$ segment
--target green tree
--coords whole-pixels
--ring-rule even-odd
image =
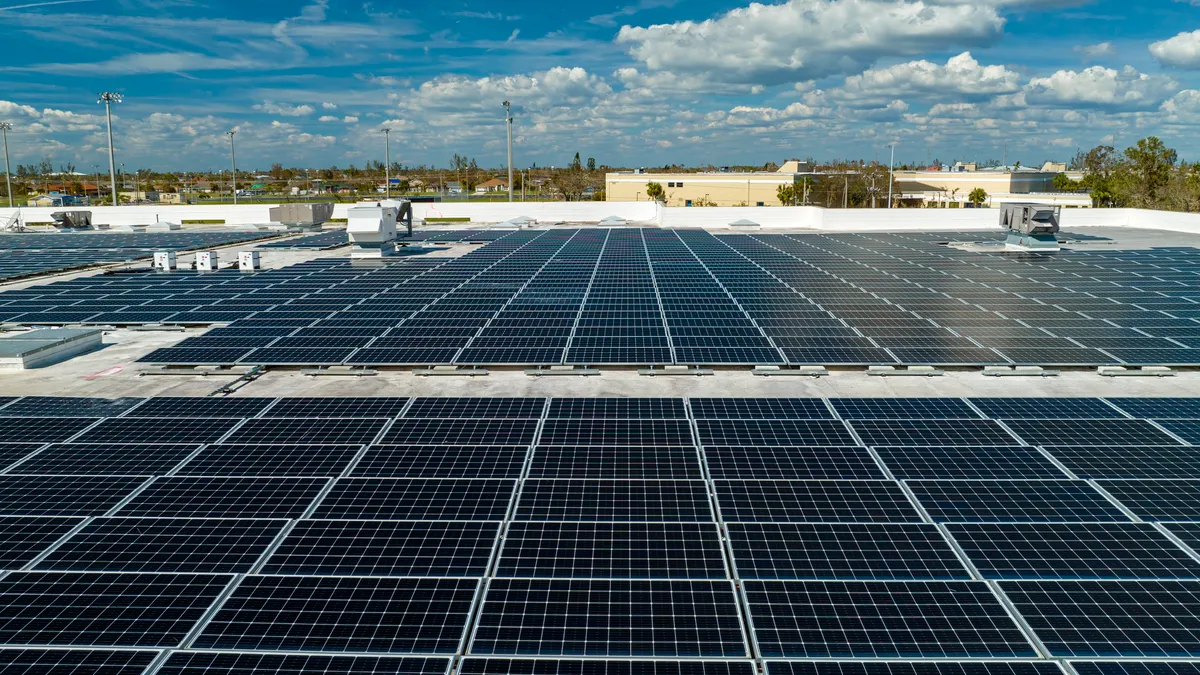
[[[1143,208],[1156,208],[1158,197],[1170,181],[1178,159],[1177,151],[1169,148],[1158,138],[1153,136],[1138,141],[1136,145],[1125,150],[1125,161],[1121,174],[1123,186],[1129,194],[1134,205]]]
[[[1080,186],[1077,182],[1071,179],[1065,173],[1057,173],[1053,180],[1053,186],[1056,191],[1063,192],[1068,192],[1078,190]]]
[[[665,201],[665,192],[661,183],[655,182],[649,182],[646,186],[646,193],[649,198],[656,201],[663,202]]]
[[[979,207],[988,200],[988,194],[983,188],[977,187],[970,192],[967,200],[977,208]]]
[[[590,172],[594,172],[596,169],[596,159],[590,156],[587,160],[587,170]]]
[[[777,189],[777,197],[781,205],[795,205],[797,192],[794,184],[785,184],[779,186]]]
[[[582,165],[580,155],[577,151],[574,156],[574,157],[569,166],[568,170],[573,171],[582,171]]]

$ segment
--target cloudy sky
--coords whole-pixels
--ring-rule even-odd
[[[1200,159],[1200,0],[791,0],[751,4],[743,0],[625,0],[620,2],[323,0],[291,3],[208,0],[0,0],[0,35],[6,50],[0,66],[0,117],[15,124],[9,140],[14,165],[51,156],[56,165],[70,161],[85,171],[106,161],[102,111],[94,92],[121,91],[127,101],[114,109],[117,159],[131,167],[190,170],[224,167],[228,161],[227,130],[237,129],[239,166],[359,164],[382,157],[382,125],[393,128],[392,160],[445,167],[454,153],[477,157],[481,165],[501,165],[504,152],[503,99],[515,104],[518,165],[563,165],[577,151],[607,165],[752,164],[795,157],[887,159],[885,145],[894,139],[904,160],[977,160],[1007,158],[1033,164],[1116,139],[1120,145],[1156,133],[1191,160]]]

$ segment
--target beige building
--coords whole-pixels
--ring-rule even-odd
[[[1049,164],[1041,169],[987,170],[975,170],[973,165],[957,165],[954,170],[896,171],[894,175],[902,199],[918,200],[931,207],[960,206],[967,203],[969,195],[977,188],[982,188],[989,198],[984,207],[1004,202],[1031,201],[1074,207],[1091,207],[1091,198],[1085,193],[1061,193],[1054,189],[1054,178],[1063,171],[1057,171],[1060,165]],[[1070,178],[1078,180],[1083,176],[1067,173]]]
[[[780,206],[777,193],[780,186],[793,184],[809,173],[805,165],[796,161],[788,161],[776,172],[663,173],[649,172],[619,172],[606,174],[606,201],[651,201],[646,192],[647,185],[652,182],[663,186],[666,206]]]

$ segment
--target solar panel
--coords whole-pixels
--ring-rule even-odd
[[[340,656],[333,655],[207,652],[193,652],[173,651],[165,663],[156,672],[165,675],[253,675],[259,673],[274,673],[278,675],[324,675],[330,673],[349,675],[446,675],[450,662],[449,658],[421,657]]]
[[[16,569],[25,565],[83,521],[79,518],[51,517],[0,517],[0,569]]]
[[[221,477],[164,477],[157,479],[119,510],[118,515],[156,517],[244,517],[259,518],[300,517],[327,483],[327,479],[307,478]]]
[[[378,442],[382,444],[413,445],[528,445],[532,442],[537,426],[537,420],[529,419],[397,419]]]
[[[358,445],[296,445],[213,444],[206,447],[177,471],[177,475],[253,476],[339,476],[362,447]]]
[[[1007,420],[1006,425],[1027,442],[1033,445],[1089,445],[1106,446],[1145,445],[1180,445],[1178,441],[1144,420],[1081,420],[1077,419],[1065,420],[1046,419],[1042,420]]]
[[[4,649],[0,650],[0,671],[15,673],[41,673],[45,675],[140,675],[159,653],[155,651],[64,649]]]
[[[515,515],[516,520],[583,521],[597,520],[618,521],[709,521],[713,519],[705,483],[701,481],[677,480],[615,480],[607,479],[561,480],[528,479],[523,484]]]
[[[1200,519],[1200,481],[1176,480],[1102,480],[1097,483],[1107,492],[1112,495],[1123,505],[1140,518],[1153,521],[1164,520],[1193,520]]]
[[[112,574],[57,572],[14,572],[0,580],[0,628],[0,643],[9,644],[139,647],[167,647],[179,644],[233,577],[228,575],[172,574]]]
[[[767,476],[779,479],[852,479],[885,478],[884,474],[867,450],[859,447],[732,447],[711,446],[704,449],[705,460],[712,478],[738,478],[753,479]]]
[[[906,446],[876,446],[874,450],[895,477],[901,479],[1014,479],[1029,478],[1059,479],[1067,477],[1055,464],[1035,449],[1021,446],[1006,447],[996,446],[947,446],[936,447]]]
[[[719,533],[711,523],[513,522],[507,533],[496,573],[498,577],[542,578],[639,579],[722,579],[727,578]]]
[[[727,528],[737,576],[742,579],[814,580],[825,579],[858,580],[934,580],[969,579],[970,575],[935,526],[924,524],[729,523]]]
[[[404,479],[362,478],[338,480],[321,502],[313,516],[317,518],[346,519],[466,520],[503,520],[507,514],[516,482],[508,479]]]
[[[1081,675],[1193,675],[1200,671],[1200,663],[1187,661],[1072,661],[1071,666]]]
[[[540,398],[451,398],[424,397],[415,399],[405,416],[407,418],[487,418],[532,419],[540,418],[545,406],[545,400]]]
[[[806,661],[772,661],[765,661],[767,675],[1062,675],[1062,671],[1056,663],[1025,661]]]
[[[43,570],[105,572],[172,572],[247,573],[287,522],[282,520],[150,518],[100,518],[90,523],[36,566]]]
[[[945,398],[831,398],[829,402],[843,419],[859,420],[867,419],[978,419],[980,415],[961,399]]]
[[[386,418],[398,416],[409,399],[400,397],[352,397],[348,398],[328,397],[318,397],[300,398],[280,398],[277,403],[264,413],[262,417],[325,418]]]
[[[112,474],[142,475],[166,473],[202,446],[186,444],[98,444],[78,443],[50,445],[35,456],[10,469],[8,473],[27,474]]]
[[[743,586],[756,644],[763,657],[814,658],[849,657],[876,658],[912,658],[1011,657],[1036,656],[1036,652],[984,582],[964,581],[746,581]]]
[[[689,403],[695,419],[832,419],[832,414],[823,399],[810,398],[692,398]]]
[[[0,476],[0,515],[53,516],[86,516],[103,514],[135,490],[146,481],[144,477],[64,476]]]
[[[749,660],[733,661],[677,661],[658,659],[648,661],[620,660],[598,660],[474,658],[467,658],[462,661],[459,671],[460,675],[754,675],[753,663]]]
[[[987,416],[995,418],[1035,419],[1056,418],[1062,419],[1073,418],[1083,419],[1122,418],[1122,413],[1100,399],[1092,398],[1047,398],[973,398],[968,400]]]
[[[732,585],[727,581],[552,580],[542,579],[496,579],[490,582],[469,652],[478,655],[677,657],[743,657],[748,655]]]
[[[553,419],[559,418],[612,419],[687,419],[683,399],[647,398],[556,398],[551,400],[547,417]]]
[[[534,451],[529,476],[535,478],[613,478],[666,479],[703,479],[698,454],[694,447],[650,446],[539,446]]]
[[[275,399],[271,398],[231,397],[224,398],[204,397],[154,397],[139,406],[134,415],[138,417],[182,418],[187,417],[207,417],[211,418],[230,417],[252,417],[273,403]]]
[[[1123,513],[1090,485],[1083,481],[1059,480],[1001,480],[993,481],[971,480],[920,480],[907,483],[928,514],[937,522],[1007,521],[1030,522],[1065,521],[1129,521]]]
[[[1080,656],[1181,657],[1200,655],[1200,636],[1197,609],[1200,604],[1200,581],[1003,581],[998,584],[1053,656]]]
[[[1119,397],[1106,399],[1117,407],[1135,417],[1154,418],[1193,418],[1200,417],[1200,398],[1123,398]]]
[[[1012,446],[1017,441],[994,421],[974,419],[888,420],[869,420],[862,419],[849,422],[864,444],[871,446],[930,446],[943,445],[966,446]]]
[[[0,408],[0,416],[9,417],[42,416],[72,416],[95,417],[118,416],[143,401],[139,398],[116,398],[112,399],[98,398],[43,396],[28,396]]]
[[[80,443],[205,443],[217,441],[242,421],[237,419],[180,418],[146,418],[126,417],[106,419],[73,440]],[[47,440],[67,440],[68,437]]]
[[[6,442],[21,442],[36,443],[59,442],[68,440],[99,420],[92,418],[49,417],[0,417],[0,437]]]
[[[714,480],[713,484],[723,521],[794,522],[921,522],[921,516],[897,483],[890,481],[872,480],[848,481],[811,480]]]
[[[850,446],[858,444],[842,422],[830,420],[706,420],[696,420],[696,427],[702,444],[721,446]]]
[[[548,419],[543,426],[540,442],[547,445],[605,445],[686,446],[692,444],[691,428],[686,420],[654,419]]]
[[[472,579],[432,579],[292,576],[249,576],[240,584],[194,642],[194,648],[227,649],[382,652],[421,654],[452,654],[459,649],[479,581]]]
[[[1126,447],[1104,446],[1054,446],[1049,449],[1054,458],[1065,466],[1077,476],[1086,479],[1109,478],[1119,479],[1128,478],[1170,479],[1175,478],[1200,478],[1200,458],[1195,447],[1181,446],[1132,446]]]
[[[499,522],[420,522],[306,520],[298,523],[264,565],[263,574],[371,576],[485,576],[500,528]]]
[[[950,524],[947,529],[985,578],[1018,580],[1037,579],[1200,578],[1200,564],[1150,525],[1138,523],[1058,523],[1028,524],[999,523],[995,524]]]
[[[369,444],[387,424],[387,420],[378,419],[261,418],[248,420],[233,433],[224,440],[229,443],[266,444],[303,444],[318,440],[324,444]]]

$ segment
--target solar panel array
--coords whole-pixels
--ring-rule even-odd
[[[333,229],[314,234],[266,243],[257,248],[262,249],[313,249],[320,250],[337,248],[350,245],[347,233],[344,229]]]
[[[566,228],[542,230],[418,231],[413,241],[492,241],[462,257],[404,258],[367,266],[342,259],[324,259],[260,273],[142,275],[132,278],[93,277],[0,293],[0,320],[31,325],[78,323],[119,324],[159,323],[230,324],[146,356],[147,363],[207,364],[404,366],[446,364],[505,366],[705,364],[710,365],[1037,365],[1050,366],[1141,365],[1200,365],[1200,285],[1194,280],[1200,261],[1195,248],[1065,251],[1054,256],[981,254],[940,246],[936,236],[915,234],[715,235],[699,230]]]
[[[181,251],[223,246],[276,236],[274,232],[217,231],[146,233],[106,233],[6,234],[0,235],[0,280],[44,273],[63,271],[107,263],[121,262],[150,257],[154,252],[164,250]]]
[[[8,396],[0,405],[0,671],[28,673],[403,673],[416,675],[589,674],[751,675],[755,672],[818,675],[1051,675],[1064,666],[1089,675],[1151,675],[1195,669],[1200,643],[1200,450],[1167,429],[1200,418],[1192,399],[869,399],[213,398],[87,399]]]

